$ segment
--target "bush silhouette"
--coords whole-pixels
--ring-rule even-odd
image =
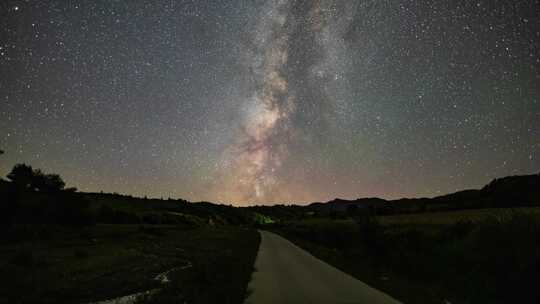
[[[13,182],[18,188],[23,189],[27,189],[31,188],[34,175],[34,171],[32,167],[23,163],[24,164],[16,164],[11,171],[6,177]]]
[[[95,213],[92,209],[88,200],[83,196],[76,194],[76,188],[71,188],[65,189],[65,183],[61,177],[57,174],[47,174],[38,169],[34,169],[30,166],[23,163],[21,164],[16,164],[7,176],[13,183],[5,183],[1,185],[0,194],[3,198],[7,198],[7,203],[0,206],[0,219],[2,223],[9,227],[15,223],[20,224],[56,224],[74,226],[80,226],[93,225],[95,222]]]
[[[62,179],[58,174],[46,174],[38,169],[34,169],[30,166],[23,163],[21,164],[16,164],[11,171],[7,176],[19,189],[38,190],[44,192],[56,192],[64,189],[65,183]]]
[[[34,175],[32,180],[32,184],[33,188],[43,192],[56,192],[61,190],[65,188],[65,183],[62,179],[58,174],[44,174],[39,170],[35,170]]]

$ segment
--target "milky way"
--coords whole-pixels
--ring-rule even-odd
[[[343,63],[349,60],[343,37],[352,20],[356,5],[352,3],[338,5],[333,2],[319,2],[270,1],[262,8],[262,12],[256,19],[250,43],[245,45],[247,70],[251,74],[253,95],[243,101],[241,130],[238,142],[225,154],[227,166],[226,181],[218,186],[218,192],[231,194],[228,200],[255,203],[279,202],[288,199],[290,186],[281,174],[283,164],[290,152],[289,145],[303,135],[296,124],[296,112],[306,110],[305,106],[321,119],[333,108],[340,106],[337,96],[343,96],[344,86],[339,84],[346,82],[343,75],[347,68]]]
[[[453,1],[433,0],[411,1],[282,1],[114,1],[108,2],[6,1],[0,5],[0,150],[0,174],[4,177],[15,163],[25,162],[45,171],[60,173],[69,184],[85,191],[117,192],[141,196],[172,197],[236,204],[304,203],[335,198],[431,196],[483,185],[496,177],[540,171],[540,26],[538,22],[539,1]]]

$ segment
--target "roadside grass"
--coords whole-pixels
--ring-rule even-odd
[[[207,227],[192,229],[171,225],[155,225],[149,226],[117,225],[99,225],[81,228],[50,226],[36,226],[24,229],[34,232],[35,237],[25,237],[23,241],[1,242],[0,247],[0,303],[86,303],[104,300],[153,289],[161,288],[152,303],[164,303],[186,300],[190,303],[215,303],[201,293],[228,295],[221,303],[241,303],[247,286],[258,247],[259,237],[257,231],[232,227]],[[163,284],[154,278],[159,274],[173,269],[168,276],[171,283]],[[207,280],[198,280],[202,274]]]
[[[540,303],[540,296],[535,289],[536,278],[540,271],[540,214],[537,207],[518,210],[470,210],[432,215],[400,215],[398,220],[385,217],[368,217],[344,220],[321,219],[291,222],[274,226],[273,230],[281,234],[321,259],[406,303],[496,303]]]
[[[230,304],[242,303],[247,293],[247,286],[250,280],[260,241],[260,235],[256,230],[234,228],[216,230],[211,235],[192,235],[185,250],[192,253],[189,258],[191,267],[171,272],[170,277],[172,281],[151,298],[140,301],[144,303],[219,303]]]
[[[507,217],[516,213],[524,213],[536,215],[540,218],[540,207],[520,207],[516,208],[498,208],[470,209],[451,211],[432,212],[404,214],[376,216],[378,223],[384,226],[392,226],[396,225],[400,226],[413,225],[417,227],[423,225],[430,226],[451,225],[456,223],[465,221],[470,222],[476,222],[484,220],[494,216],[497,217]],[[299,223],[307,225],[317,228],[323,228],[326,226],[336,227],[341,224],[345,229],[351,224],[355,223],[354,218],[343,218],[317,217],[291,221],[287,221],[290,223]]]
[[[540,207],[521,207],[519,208],[497,208],[475,209],[470,209],[455,211],[406,214],[379,216],[378,219],[380,224],[385,225],[450,225],[462,221],[478,222],[494,216],[499,217],[505,217],[515,213],[527,213],[536,214],[540,219]]]

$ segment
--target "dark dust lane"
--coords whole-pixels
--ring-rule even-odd
[[[245,302],[247,304],[281,303],[367,303],[371,304],[388,303],[399,303],[398,301],[318,259],[280,236],[266,231],[261,231],[261,243],[255,265],[256,269],[249,284],[248,288],[251,292]]]

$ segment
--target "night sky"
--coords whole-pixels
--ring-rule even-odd
[[[386,198],[433,196],[469,188],[479,188],[495,177],[540,172],[540,1],[447,1],[257,1],[8,1],[0,3],[0,148],[6,152],[0,156],[0,175],[5,176],[15,163],[24,162],[47,172],[60,174],[69,185],[84,191],[103,191],[153,197],[170,197],[244,205],[249,204],[293,203],[376,196]]]

